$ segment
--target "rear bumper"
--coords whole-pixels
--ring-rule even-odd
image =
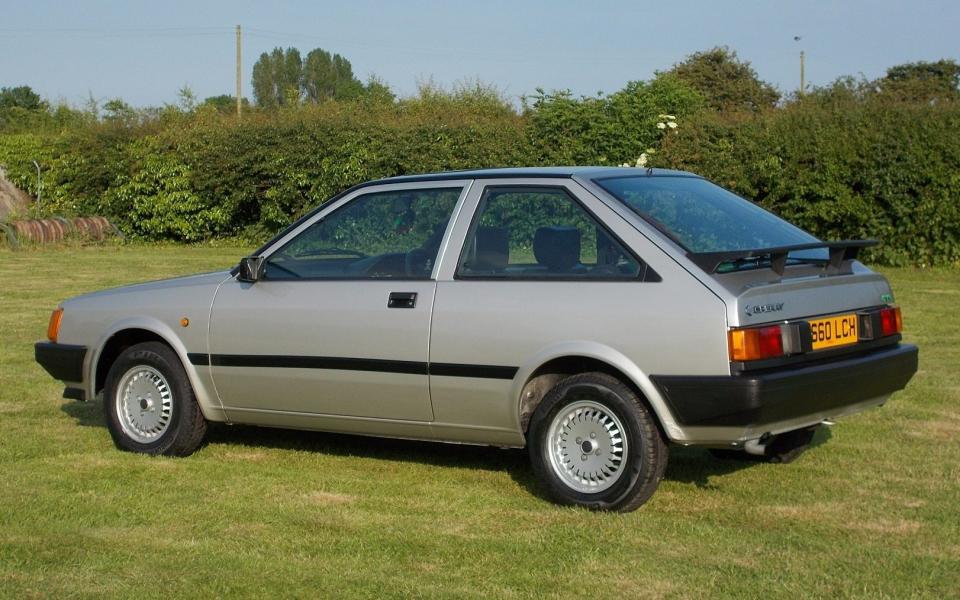
[[[803,417],[849,412],[848,408],[882,397],[904,388],[918,369],[918,348],[912,345],[899,345],[852,358],[814,365],[753,374],[747,373],[729,376],[651,376],[679,424],[685,427],[704,428],[739,428],[755,432],[767,425],[803,421]]]
[[[87,350],[85,346],[62,344],[46,342],[36,342],[35,347],[35,360],[55,379],[68,382],[83,382],[83,364]]]

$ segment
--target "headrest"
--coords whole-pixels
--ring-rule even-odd
[[[555,226],[551,227],[541,227],[536,230],[533,245],[534,254],[538,262],[554,271],[566,271],[579,264],[581,244],[579,228],[573,227]]]
[[[478,226],[475,237],[476,242],[475,253],[472,270],[479,271],[502,271],[507,266],[509,258],[509,232],[507,228],[500,227]]]

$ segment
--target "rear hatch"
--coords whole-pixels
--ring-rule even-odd
[[[825,275],[823,269],[810,265],[789,267],[782,278],[768,268],[712,275],[714,279],[729,295],[727,320],[730,327],[741,327],[860,310],[888,304],[893,300],[890,286],[885,278],[858,263],[853,263],[846,274]]]
[[[590,181],[650,225],[669,252],[681,251],[689,264],[689,271],[722,299],[727,307],[728,346],[731,372],[751,371],[809,363],[876,349],[899,342],[900,317],[886,280],[855,261],[861,249],[877,244],[872,240],[823,241],[745,199],[703,179],[670,172],[616,170],[598,175]]]
[[[813,264],[797,264],[781,270],[763,267],[710,274],[727,303],[727,322],[730,332],[731,372],[739,372],[806,364],[867,352],[899,342],[900,319],[889,284],[884,277],[853,260],[845,261],[839,270]],[[738,354],[737,346],[755,345]],[[769,341],[770,348],[761,347]]]

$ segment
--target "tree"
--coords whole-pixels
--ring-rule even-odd
[[[332,54],[322,49],[318,48],[309,52],[303,64],[302,82],[305,98],[309,101],[316,103],[328,99],[348,99],[357,97],[364,89],[363,84],[354,76],[350,62],[339,54]]]
[[[388,87],[375,77],[366,86],[354,75],[351,63],[344,57],[319,48],[310,51],[304,60],[296,48],[278,48],[262,54],[253,67],[252,84],[256,103],[265,109],[298,104],[302,101],[317,103],[327,100],[349,100],[363,97],[377,103],[394,101],[394,96]]]
[[[104,118],[106,121],[118,123],[129,124],[133,123],[137,117],[137,112],[133,107],[120,98],[115,98],[109,100],[103,104]]]
[[[761,80],[748,61],[739,60],[735,51],[725,47],[717,47],[712,49],[691,54],[683,61],[674,65],[667,73],[676,75],[677,78],[702,94],[705,98],[708,107],[718,111],[757,111],[775,106],[781,95],[771,84]]]
[[[27,85],[15,87],[6,87],[0,88],[0,109],[19,108],[27,110],[45,110],[47,106],[46,102]]]
[[[205,98],[201,105],[202,106],[211,106],[221,113],[232,113],[236,111],[236,97],[228,94],[224,94]],[[245,110],[249,105],[249,100],[245,97],[240,100]]]
[[[897,65],[888,69],[886,76],[878,82],[880,89],[885,92],[892,93],[902,98],[927,101],[939,98],[957,98],[960,85],[960,65],[950,59],[944,59],[934,62],[920,62]]]
[[[284,50],[277,46],[269,54],[263,52],[253,67],[252,82],[255,101],[260,107],[269,108],[287,105],[292,98],[299,98],[303,65],[300,53],[296,48],[288,48]]]
[[[195,94],[188,84],[186,84],[178,90],[179,108],[183,111],[189,113],[194,111],[198,104],[198,100]]]
[[[302,74],[303,62],[299,51],[295,48],[288,48],[284,55],[282,67],[282,80],[284,84],[283,89],[287,101],[283,104],[291,103],[289,102],[294,99],[299,100],[300,96],[300,90],[302,86]]]
[[[370,75],[364,88],[363,93],[363,97],[366,102],[373,104],[392,104],[397,98],[390,88],[388,84],[375,75]]]

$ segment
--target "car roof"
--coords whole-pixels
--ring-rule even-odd
[[[643,175],[652,176],[665,176],[700,177],[695,174],[683,171],[664,169],[646,169],[629,167],[565,166],[551,167],[491,168],[406,175],[368,181],[363,186],[384,184],[469,179],[512,178],[572,178],[597,179],[610,177]]]

